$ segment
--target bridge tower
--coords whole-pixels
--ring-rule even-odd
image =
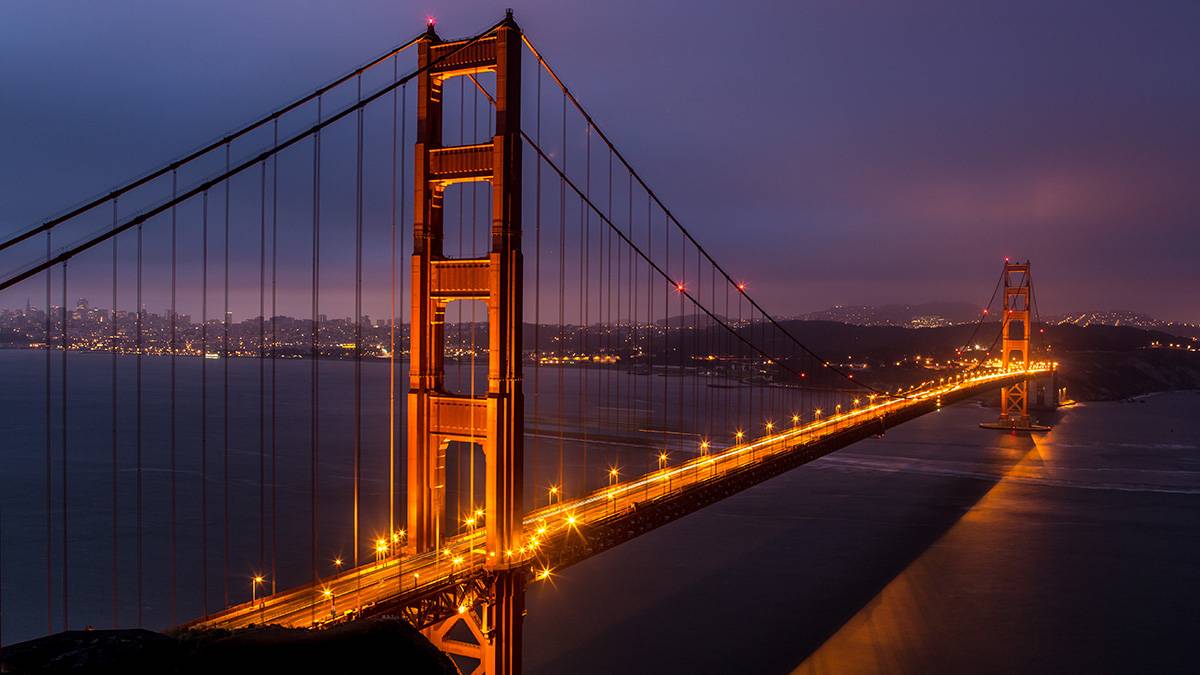
[[[415,162],[414,232],[408,444],[407,526],[410,551],[415,553],[435,549],[455,528],[445,520],[445,460],[447,445],[453,440],[482,445],[486,469],[484,516],[489,564],[503,566],[503,552],[516,547],[521,532],[523,455],[523,407],[521,350],[522,292],[521,216],[520,79],[521,32],[510,14],[494,32],[473,42],[442,42],[431,25],[418,44],[418,99]],[[444,326],[447,304],[465,299],[486,301],[489,325],[488,391],[485,397],[449,394],[444,388]],[[447,147],[442,144],[442,91],[447,80],[484,71],[496,73],[495,134],[489,143]],[[450,260],[443,255],[443,196],[448,185],[472,181],[491,181],[493,198],[490,252],[486,258]]]
[[[500,675],[519,672],[524,578],[522,570],[509,570],[505,552],[517,548],[521,537],[523,461],[521,187],[520,80],[521,33],[510,12],[492,33],[474,40],[443,42],[431,25],[418,44],[418,98],[415,155],[414,238],[410,362],[407,509],[408,547],[412,554],[439,548],[457,524],[446,522],[445,474],[447,446],[454,441],[482,445],[485,465],[484,525],[486,532],[486,565],[494,573],[479,607],[425,631],[442,650],[479,661],[473,672]],[[483,397],[449,394],[444,387],[444,329],[447,304],[465,300],[483,300],[487,306],[489,345],[487,394]],[[486,258],[449,260],[443,253],[443,200],[447,186],[473,181],[490,181],[493,195],[490,247]],[[495,72],[495,133],[490,142],[463,146],[443,146],[443,88],[448,80],[488,71]],[[477,641],[465,651],[447,635],[452,624],[465,618]]]
[[[1003,274],[1004,294],[1001,330],[1002,340],[1002,368],[1006,370],[1015,367],[1024,370],[1028,370],[1030,358],[1030,336],[1032,328],[1030,324],[1031,279],[1029,262],[1015,263],[1006,261]],[[1000,422],[1001,426],[1029,427],[1031,423],[1029,415],[1029,381],[1024,380],[1001,388],[1001,405]]]

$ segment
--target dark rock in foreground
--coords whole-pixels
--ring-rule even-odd
[[[322,630],[291,629],[274,626],[255,627],[238,631],[185,631],[171,636],[142,629],[71,631],[5,647],[0,671],[15,673],[253,673],[335,673],[384,668],[393,673],[457,673],[451,661],[408,624],[395,620],[371,620],[345,624]]]

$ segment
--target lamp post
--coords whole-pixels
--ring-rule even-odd
[[[614,513],[616,512],[616,490],[614,486],[619,483],[619,469],[616,467],[610,467],[608,472],[610,489],[609,494],[609,500],[612,504],[612,508]]]
[[[406,544],[406,530],[402,529],[392,533],[392,538],[398,554],[397,571],[398,591],[402,590],[403,580],[403,561],[404,547]]]
[[[667,480],[668,486],[667,490],[669,493],[671,488],[670,481],[670,474],[666,472],[666,468],[668,459],[668,454],[665,450],[660,452],[657,459],[658,459],[659,470],[663,473]]]
[[[264,579],[263,575],[256,575],[252,577],[252,607],[258,603],[257,598],[257,589],[259,585],[263,583]],[[263,620],[263,606],[259,604],[260,616],[260,624]]]
[[[477,521],[476,516],[472,515],[465,519],[464,522],[468,529],[468,548],[467,555],[469,560],[473,555],[474,546],[473,542],[475,529]]]
[[[560,491],[559,486],[555,485],[551,485],[548,490],[548,506],[552,505],[554,501],[558,496]]]
[[[336,615],[335,598],[333,590],[327,587],[322,590],[322,596],[330,601],[330,617],[334,618]]]

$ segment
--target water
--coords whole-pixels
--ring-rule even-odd
[[[112,354],[71,352],[67,364],[67,495],[69,626],[169,626],[251,597],[251,578],[262,573],[281,590],[310,581],[312,490],[312,361],[293,359],[260,362],[251,358],[216,360],[180,356],[176,361],[175,414],[171,415],[170,358],[151,356],[142,358],[141,443],[141,569],[139,574],[137,358],[116,356],[115,411]],[[526,369],[526,506],[545,504],[547,485],[562,483],[567,499],[607,484],[607,466],[619,466],[625,478],[650,470],[664,447],[675,462],[699,450],[697,434],[660,433],[665,428],[698,429],[687,415],[701,405],[722,411],[699,424],[715,435],[718,418],[731,430],[738,424],[730,410],[757,417],[771,400],[783,406],[784,394],[710,378],[635,375],[614,369],[565,367]],[[0,639],[6,644],[62,629],[64,612],[61,353],[50,354],[50,418],[47,426],[45,351],[0,350],[0,426],[3,590]],[[327,359],[319,364],[317,564],[322,575],[334,572],[334,558],[353,564],[352,514],[355,434],[353,362]],[[362,363],[360,560],[367,560],[374,536],[388,532],[388,363],[373,359]],[[483,453],[454,443],[447,456],[447,520],[456,525],[476,506],[483,504]],[[396,384],[398,406],[395,526],[403,527],[406,362],[398,362]],[[470,392],[472,370],[467,363],[447,363],[447,386],[451,391]],[[171,508],[175,508],[177,592],[171,595]],[[260,403],[260,389],[270,392],[273,366],[278,394],[274,435],[270,400]],[[486,390],[486,365],[481,358],[473,372],[476,393]],[[46,429],[50,429],[50,520],[47,524]],[[113,580],[113,492],[117,507],[116,589]],[[228,441],[228,555],[226,551],[226,437]],[[273,491],[277,505],[277,536],[271,537]],[[270,570],[271,548],[277,543],[279,565]],[[171,462],[172,418],[175,424],[175,470]],[[47,607],[47,556],[52,600]],[[172,507],[171,475],[177,483]]]
[[[628,673],[1178,672],[1190,665],[1189,639],[1200,632],[1200,424],[1195,419],[1200,393],[1173,393],[1127,402],[1086,404],[1060,412],[1052,432],[1030,438],[980,430],[975,425],[995,412],[967,404],[945,409],[803,467],[555,575],[553,584],[534,584],[529,594],[524,650],[527,673]],[[0,387],[3,633],[4,644],[46,633],[43,352],[0,351]],[[111,624],[111,359],[106,353],[70,355],[70,606],[72,626]],[[200,359],[179,359],[177,408],[178,621],[223,605],[223,361],[208,361],[208,564],[201,565]],[[144,358],[143,621],[152,627],[170,624],[168,359]],[[307,581],[309,522],[309,361],[279,360],[279,587]],[[230,513],[229,595],[234,602],[249,597],[249,576],[259,569],[257,361],[230,359]],[[348,556],[353,419],[351,362],[321,363],[321,551]],[[118,370],[119,623],[132,626],[137,617],[134,359],[120,357]],[[387,369],[383,363],[364,363],[364,533],[387,528]],[[527,503],[534,504],[557,472],[557,369],[540,373],[542,434],[530,441],[527,457]],[[645,395],[647,382],[673,400],[690,390],[676,378],[617,375],[627,394],[613,410],[589,413],[594,430],[609,413],[634,428],[671,414]],[[61,622],[59,438],[53,436],[53,629]],[[654,462],[649,448],[634,440],[602,457],[630,469]],[[564,418],[577,418],[581,371],[566,369]],[[567,444],[568,472],[583,467],[582,443]],[[458,469],[463,454],[452,458],[449,473],[466,482]],[[205,568],[209,592],[200,592]]]
[[[526,673],[933,673],[1194,672],[1193,642],[1200,629],[1200,421],[1200,392],[1157,395],[1132,402],[1091,403],[1060,412],[1052,432],[1032,437],[985,432],[974,425],[995,412],[965,403],[903,425],[882,438],[862,441],[560,573],[553,586],[537,585],[529,596],[525,649]]]

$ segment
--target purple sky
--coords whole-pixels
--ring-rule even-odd
[[[25,3],[0,18],[0,233],[13,232],[131,177],[297,97],[419,31],[427,14],[436,15],[443,36],[466,35],[497,21],[506,5],[601,124],[687,226],[736,274],[745,276],[769,309],[786,315],[838,304],[987,299],[1001,257],[1033,258],[1043,313],[1096,308],[1142,310],[1167,319],[1200,321],[1200,77],[1200,5],[1190,2],[1129,3],[1101,9],[1096,2],[877,2],[865,1],[682,3],[565,1],[523,2],[172,2],[113,0],[101,3]]]

